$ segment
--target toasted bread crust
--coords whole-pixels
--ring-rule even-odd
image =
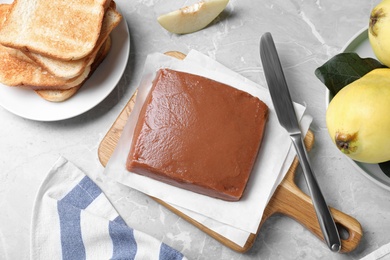
[[[50,57],[63,60],[75,60],[83,58],[89,55],[93,50],[99,37],[105,11],[111,0],[71,0],[67,1],[57,0],[14,0],[6,20],[0,30],[0,44],[10,47],[41,54]]]
[[[24,86],[33,89],[68,89],[81,83],[88,75],[90,67],[86,67],[83,73],[78,77],[70,81],[59,78],[49,73],[33,61],[22,52],[16,49],[10,48],[0,45],[0,69],[0,82],[6,85],[17,87]]]
[[[48,101],[59,102],[66,100],[75,95],[85,82],[93,73],[108,54],[111,47],[111,39],[110,34],[114,28],[118,25],[122,18],[121,14],[116,11],[116,5],[114,1],[108,0],[81,0],[84,1],[95,1],[104,4],[105,11],[102,25],[98,32],[99,37],[93,49],[87,57],[77,60],[66,61],[36,53],[30,52],[16,48],[0,45],[0,82],[10,86],[21,87],[32,89],[41,97]],[[10,21],[15,3],[11,4],[0,4],[0,35],[2,30],[6,25]],[[52,73],[56,68],[59,75]],[[14,0],[29,2],[30,0]],[[39,2],[45,0],[35,0]]]
[[[8,14],[10,10],[10,4],[0,4],[0,28],[1,28],[6,19]]]
[[[35,90],[35,91],[39,96],[48,101],[55,102],[61,102],[66,100],[75,95],[85,82],[94,72],[107,56],[111,47],[111,39],[109,36],[107,39],[101,47],[98,52],[94,61],[91,66],[91,70],[88,76],[82,83],[75,87],[69,89],[63,90]]]

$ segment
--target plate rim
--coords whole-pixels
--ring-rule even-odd
[[[367,37],[366,37],[368,30],[368,26],[365,26],[352,36],[342,48],[340,52],[341,53],[347,52],[353,49],[352,45],[357,45],[369,38]],[[358,162],[357,162],[346,156],[345,156],[350,163],[358,172],[371,181],[380,187],[386,190],[390,191],[390,183],[388,184],[387,184],[380,180],[376,178],[376,177],[362,169],[363,168],[359,165],[362,163]],[[325,108],[327,109],[330,102],[332,98],[332,96],[328,88],[326,88],[325,103]]]
[[[120,64],[116,63],[113,70],[117,74],[113,78],[109,79],[107,86],[103,86],[104,90],[99,94],[95,96],[95,100],[88,105],[78,110],[74,110],[73,112],[67,112],[63,114],[55,115],[48,114],[44,116],[38,115],[37,113],[33,114],[25,113],[12,108],[13,107],[0,101],[0,106],[5,110],[21,118],[41,122],[52,122],[61,121],[73,118],[83,114],[89,111],[95,107],[103,101],[116,87],[123,76],[128,63],[130,51],[130,42],[131,44],[129,28],[126,19],[122,14],[122,19],[118,25],[111,34],[113,40],[117,39],[123,41],[123,45],[121,45],[121,49],[116,51],[111,49],[107,57],[109,59],[110,55],[115,55],[111,52],[115,51],[117,56],[125,58],[120,59]],[[88,84],[95,76],[96,78],[96,70],[91,76],[84,84]],[[58,103],[59,106],[66,106],[67,99],[66,101]],[[7,0],[0,0],[0,3],[7,3]],[[117,10],[121,13],[120,7],[121,6],[117,5]],[[127,36],[121,36],[120,33],[125,32]],[[2,86],[0,87],[10,87],[0,83]],[[44,101],[51,103],[55,104],[55,102]],[[119,29],[122,32],[115,32]],[[108,59],[106,59],[102,62],[104,63]],[[98,69],[103,66],[100,66],[96,69]],[[82,91],[82,87],[79,91]],[[37,101],[39,102],[44,99]]]

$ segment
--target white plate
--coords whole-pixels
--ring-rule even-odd
[[[33,91],[28,89],[24,89],[6,86],[0,83],[0,105],[7,110],[21,117],[33,120],[42,121],[57,121],[71,118],[86,112],[94,107],[107,97],[116,86],[122,76],[128,61],[130,48],[130,37],[128,27],[124,17],[120,23],[111,34],[112,44],[109,54],[96,70],[75,95],[66,101],[57,103],[49,102],[41,98]],[[5,3],[5,0],[0,0],[0,3]]]
[[[360,57],[364,58],[369,57],[377,59],[374,54],[368,39],[368,33],[367,28],[363,28],[346,44],[342,50],[342,52],[353,52],[357,53]],[[351,163],[357,170],[359,172],[372,181],[381,187],[385,189],[390,190],[390,178],[385,175],[381,170],[377,164],[368,164],[354,161],[350,159],[349,160]],[[328,89],[326,92],[326,105],[327,107],[333,96],[330,93]]]

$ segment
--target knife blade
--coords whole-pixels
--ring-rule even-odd
[[[339,251],[341,247],[340,237],[335,223],[318,184],[315,176],[312,171],[305,147],[303,142],[302,135],[288,87],[275,45],[271,34],[268,32],[261,37],[260,44],[260,54],[264,72],[271,97],[279,122],[288,132],[296,150],[313,203],[317,218],[325,241],[330,249],[335,252]]]

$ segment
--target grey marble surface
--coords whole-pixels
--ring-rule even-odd
[[[119,83],[110,95],[90,111],[71,119],[55,122],[41,122],[28,120],[17,116],[0,107],[0,254],[0,259],[29,259],[30,222],[35,194],[47,172],[60,155],[75,163],[99,184],[129,225],[152,235],[181,251],[190,259],[359,259],[382,245],[390,242],[390,192],[377,186],[355,170],[348,160],[336,150],[328,135],[325,123],[325,88],[314,75],[315,69],[341,50],[344,45],[355,33],[368,24],[369,12],[380,0],[371,1],[321,0],[312,1],[292,0],[231,0],[225,12],[206,29],[189,35],[173,35],[161,28],[155,18],[162,13],[193,3],[189,1],[135,0],[131,1],[117,0],[120,9],[129,26],[131,41],[130,57],[124,74]],[[101,177],[102,167],[98,159],[97,150],[102,139],[137,87],[145,58],[149,53],[173,50],[184,52],[195,49],[214,58],[231,69],[264,86],[265,82],[259,56],[259,38],[267,30],[273,34],[291,89],[292,98],[297,102],[306,105],[308,111],[314,118],[311,128],[316,138],[314,147],[310,154],[311,161],[324,194],[330,205],[356,218],[362,225],[364,232],[363,239],[356,250],[348,254],[338,254],[330,252],[325,245],[298,223],[284,216],[272,216],[263,226],[253,247],[245,254],[234,252],[208,236],[145,196]],[[298,183],[305,190],[304,182],[298,171]]]

